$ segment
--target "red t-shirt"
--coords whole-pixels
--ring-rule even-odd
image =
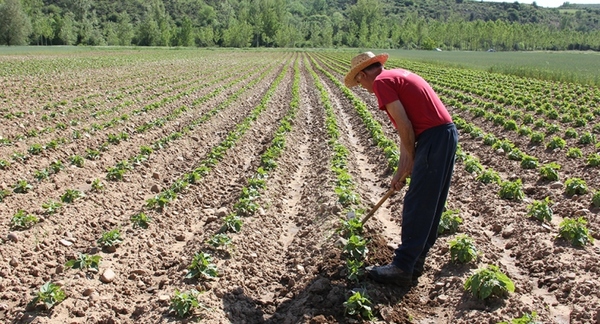
[[[383,70],[375,79],[373,83],[373,90],[378,100],[379,109],[385,110],[393,124],[397,128],[396,123],[387,111],[385,105],[397,100],[401,102],[406,112],[408,118],[411,122],[415,133],[415,137],[419,136],[422,132],[430,128],[452,122],[451,117],[444,105],[431,87],[423,78],[412,72],[402,69],[394,69],[390,70]]]

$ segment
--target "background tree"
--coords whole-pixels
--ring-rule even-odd
[[[25,45],[28,41],[28,37],[32,30],[31,21],[24,11],[22,6],[20,0],[6,0],[0,7],[0,44],[11,45]]]

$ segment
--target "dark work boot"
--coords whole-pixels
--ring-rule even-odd
[[[382,283],[391,283],[402,286],[408,286],[412,284],[412,274],[405,272],[396,266],[392,264],[387,265],[375,267],[371,266],[366,268],[367,271],[370,277],[377,282]]]
[[[419,257],[416,262],[413,269],[413,272],[412,276],[413,280],[417,280],[423,273],[424,271],[425,257]]]

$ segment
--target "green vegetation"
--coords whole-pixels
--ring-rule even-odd
[[[593,243],[593,238],[589,232],[587,226],[587,222],[582,216],[576,219],[566,218],[559,224],[559,232],[558,236],[567,240],[571,242],[571,244],[577,247],[581,247],[589,243]]]
[[[363,320],[368,320],[372,319],[374,315],[373,316],[371,305],[372,303],[368,297],[362,294],[358,291],[355,291],[343,304],[345,310],[345,314],[352,316],[360,316]]]
[[[438,228],[438,234],[453,234],[458,230],[458,226],[463,222],[462,218],[459,216],[460,210],[457,209],[453,210],[445,210],[442,214]]]
[[[95,256],[80,253],[76,259],[69,260],[65,265],[65,266],[70,268],[77,269],[85,270],[89,268],[96,269],[94,270],[99,270],[99,265],[102,258],[100,255],[93,255]]]
[[[102,247],[111,247],[116,246],[121,243],[122,243],[123,239],[122,239],[120,230],[121,229],[117,228],[112,230],[104,232],[101,237],[97,240],[98,245]]]
[[[475,246],[473,239],[466,235],[461,234],[449,242],[451,261],[457,263],[467,263],[477,259],[478,255],[478,251]]]
[[[46,282],[40,289],[36,294],[35,298],[28,305],[34,306],[38,304],[38,302],[43,302],[47,310],[62,302],[67,297],[65,293],[62,288],[58,285],[50,282]]]
[[[515,288],[514,283],[505,274],[501,272],[497,266],[493,265],[489,265],[479,269],[467,279],[464,285],[465,290],[470,291],[477,299],[486,299],[489,297],[503,297],[507,296],[509,292],[514,292]]]
[[[171,298],[169,310],[171,312],[175,312],[176,316],[182,318],[192,315],[195,310],[196,309],[202,306],[199,302],[198,299],[199,292],[196,290],[192,290],[185,292],[181,292],[176,289],[172,298]]]
[[[588,189],[588,187],[586,183],[583,179],[577,178],[570,178],[565,181],[565,192],[566,194],[571,196],[576,194],[579,195],[587,193]]]
[[[193,278],[198,277],[204,279],[216,278],[218,275],[217,267],[212,262],[212,256],[206,253],[201,252],[195,254],[189,267],[188,266],[189,271],[184,278]]]
[[[530,205],[528,207],[528,211],[527,215],[541,221],[545,221],[550,222],[552,219],[553,211],[551,207],[552,202],[548,196],[544,200],[540,201],[535,201]]]
[[[18,210],[16,214],[11,218],[10,225],[12,229],[27,229],[31,227],[39,222],[39,218],[31,214],[27,214],[24,210]]]

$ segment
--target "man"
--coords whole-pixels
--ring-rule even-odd
[[[347,88],[359,85],[377,97],[379,109],[385,110],[400,137],[400,156],[397,170],[391,182],[391,187],[399,191],[409,176],[411,177],[409,188],[405,196],[402,217],[401,245],[395,250],[395,255],[391,264],[366,268],[369,274],[376,282],[409,285],[422,274],[426,255],[437,239],[437,231],[441,216],[444,210],[453,170],[458,139],[458,133],[447,110],[430,85],[422,78],[416,74],[403,69],[385,70],[383,64],[389,59],[387,54],[375,55],[369,51],[358,55],[352,59],[350,72],[344,77]]]

